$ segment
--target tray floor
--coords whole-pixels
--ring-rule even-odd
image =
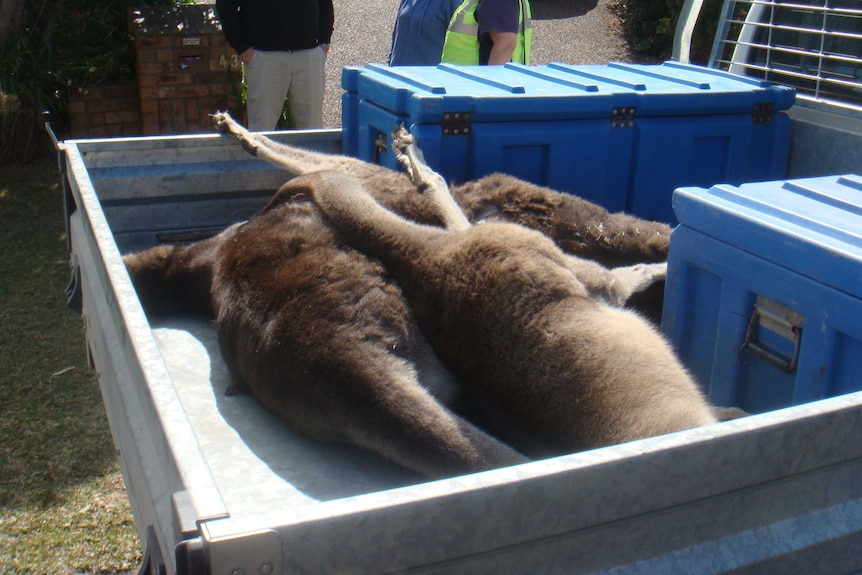
[[[220,355],[214,328],[209,317],[167,316],[153,319],[152,332],[195,434],[231,516],[254,515],[276,508],[291,507],[364,494],[422,482],[422,478],[410,471],[390,463],[370,452],[349,446],[319,442],[296,433],[282,420],[264,409],[248,392],[229,396],[224,393],[230,382],[230,375]]]

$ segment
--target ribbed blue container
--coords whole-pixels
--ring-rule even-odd
[[[578,66],[556,63],[540,66],[467,67],[442,64],[435,67],[389,67],[378,65],[345,68],[342,76],[344,153],[394,168],[398,167],[389,149],[392,131],[402,123],[415,136],[429,164],[451,181],[459,182],[501,171],[597,202],[612,211],[626,211],[642,217],[675,223],[670,198],[675,187],[756,181],[785,178],[790,138],[790,120],[783,112],[795,102],[793,89],[704,67],[669,62],[659,65],[610,64],[601,66]]]
[[[705,188],[680,188],[673,195],[673,205],[680,223],[671,236],[662,330],[715,404],[760,412],[862,390],[862,175],[845,175]]]

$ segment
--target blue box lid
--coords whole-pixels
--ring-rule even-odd
[[[539,66],[527,66],[511,63],[504,66],[463,66],[451,65],[390,67],[372,63],[364,67],[345,67],[342,74],[342,88],[391,112],[407,116],[415,123],[439,123],[443,114],[449,112],[470,112],[474,121],[523,121],[610,118],[614,109],[633,107],[637,117],[751,113],[755,105],[768,105],[774,111],[787,109],[794,104],[795,92],[792,88],[705,67],[666,61],[659,65],[612,63],[605,65],[572,65],[555,63]]]
[[[673,207],[680,225],[685,226],[856,297],[862,296],[862,175],[841,175],[758,183],[749,183],[738,186],[716,185],[708,189],[691,187],[679,188],[673,194]]]

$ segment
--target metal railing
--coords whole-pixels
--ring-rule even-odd
[[[709,66],[796,87],[799,99],[837,105],[862,111],[862,0],[725,0],[710,59]]]

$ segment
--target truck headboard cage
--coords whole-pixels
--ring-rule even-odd
[[[858,0],[725,0],[710,59],[709,66],[796,87],[799,100],[829,103],[862,111],[862,2]]]

